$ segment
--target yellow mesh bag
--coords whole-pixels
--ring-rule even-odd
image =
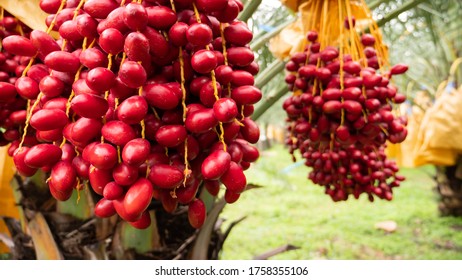
[[[457,89],[448,87],[455,79],[456,73],[462,63],[462,58],[458,58],[454,62],[450,70],[450,75],[448,79],[441,84],[437,93],[435,103],[431,108],[427,110],[418,133],[418,140],[416,144],[414,164],[417,166],[427,164],[450,166],[456,164],[457,157],[462,151],[462,115],[460,111],[462,107],[462,86]]]
[[[462,125],[462,114],[459,113],[462,106],[462,87],[449,94],[443,94],[435,103],[433,107],[426,112],[419,130],[416,146],[416,153],[414,163],[417,166],[428,164],[443,165],[447,166],[456,164],[457,154],[462,151]]]
[[[292,23],[283,30],[279,35],[274,37],[270,40],[269,49],[276,58],[283,60],[289,57],[294,53],[302,50],[305,43],[305,35],[303,26],[301,18],[299,18],[294,22]]]

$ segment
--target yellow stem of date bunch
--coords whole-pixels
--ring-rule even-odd
[[[24,129],[20,144],[19,143],[19,147],[18,151],[23,146],[30,122],[32,115],[32,113],[35,109],[43,96],[43,94],[44,93],[40,92],[35,101],[31,107],[29,112],[28,113],[26,120]]]
[[[179,52],[180,74],[180,85],[182,93],[183,124],[185,122],[186,118],[187,111],[186,100],[186,94],[187,94],[185,86],[185,77],[184,64],[183,47],[179,47]],[[186,137],[184,144],[184,160],[185,168],[183,172],[184,174],[184,179],[183,184],[184,188],[186,186],[186,182],[189,177],[191,173],[191,170],[189,169],[188,152],[188,140]],[[173,11],[176,12],[176,8],[173,0],[170,0],[171,6]],[[172,197],[176,196],[176,194],[175,189],[172,195]]]

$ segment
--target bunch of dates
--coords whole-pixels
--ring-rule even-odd
[[[74,189],[79,188],[87,181],[94,192],[101,197],[95,207],[95,214],[100,217],[109,217],[116,214],[136,228],[147,228],[151,222],[148,209],[153,199],[160,201],[167,212],[173,212],[179,204],[188,206],[189,223],[199,229],[206,219],[206,206],[198,196],[203,189],[216,197],[222,183],[225,187],[224,199],[229,203],[235,202],[247,186],[245,171],[260,156],[257,148],[253,146],[259,139],[259,127],[251,118],[255,105],[262,97],[261,91],[254,86],[254,77],[260,70],[248,45],[254,36],[245,23],[236,19],[243,6],[239,0],[163,0],[137,1],[95,0],[79,1],[42,0],[39,7],[49,15],[46,21],[50,31],[58,31],[59,37],[56,41],[48,32],[33,30],[29,36],[12,35],[2,39],[5,51],[24,58],[33,66],[18,74],[14,84],[8,84],[11,98],[27,101],[29,107],[23,110],[21,135],[12,141],[10,150],[19,174],[30,177],[39,169],[50,173],[48,184],[52,195],[59,200],[68,200]]]
[[[371,34],[362,34],[361,39],[363,51],[355,61],[350,54],[341,54],[338,48],[327,46],[321,50],[317,32],[312,31],[307,34],[308,45],[303,52],[294,54],[286,65],[287,74],[286,81],[294,95],[285,100],[283,107],[287,114],[288,136],[286,142],[293,156],[297,149],[305,160],[305,165],[313,168],[308,177],[315,183],[325,187],[327,193],[335,201],[347,200],[350,194],[357,198],[364,192],[372,202],[375,197],[392,200],[393,188],[399,186],[404,177],[397,174],[398,170],[396,163],[387,159],[384,151],[387,141],[394,143],[401,143],[407,137],[406,118],[396,116],[392,111],[393,105],[405,102],[406,98],[397,88],[390,83],[392,76],[402,74],[408,69],[406,65],[400,64],[395,65],[387,72],[382,74],[380,70],[381,61],[374,46],[377,42]]]

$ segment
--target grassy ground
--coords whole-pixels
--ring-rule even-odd
[[[235,204],[227,206],[222,216],[227,220],[225,226],[230,222],[244,216],[248,217],[233,229],[226,242],[221,259],[251,259],[255,256],[283,245],[290,244],[300,247],[300,249],[283,253],[272,258],[275,259],[462,259],[462,218],[439,217],[437,209],[437,195],[434,191],[433,169],[429,167],[414,169],[404,169],[400,172],[408,178],[401,187],[395,190],[394,200],[390,202],[384,201],[369,202],[365,196],[357,200],[335,203],[324,193],[322,188],[312,184],[306,179],[308,170],[304,165],[293,165],[287,152],[279,145],[263,153],[261,158],[247,173],[249,181],[265,188],[249,190]],[[375,223],[393,219],[398,225],[398,229],[393,233],[386,233],[374,228]]]

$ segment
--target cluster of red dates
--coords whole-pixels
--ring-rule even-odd
[[[407,70],[407,66],[400,64],[395,65],[387,72],[382,74],[380,70],[380,60],[374,47],[376,39],[370,34],[362,34],[361,43],[364,48],[362,58],[354,60],[351,55],[340,53],[338,48],[327,46],[321,50],[317,32],[308,32],[307,39],[309,43],[304,52],[294,54],[286,65],[287,74],[286,81],[294,95],[285,100],[283,107],[287,114],[288,136],[286,143],[290,148],[292,155],[297,149],[305,160],[305,165],[312,168],[308,178],[315,183],[325,187],[327,193],[335,201],[347,200],[350,194],[357,198],[364,192],[373,202],[374,196],[391,201],[394,187],[398,187],[404,178],[397,174],[398,168],[395,162],[387,159],[384,151],[387,141],[394,143],[401,143],[407,137],[406,120],[402,117],[397,117],[392,113],[393,105],[405,102],[406,98],[389,82],[392,76],[402,74]]]
[[[95,214],[100,217],[108,217],[117,214],[136,228],[147,228],[151,222],[148,207],[153,199],[160,201],[167,212],[173,212],[179,204],[188,205],[189,223],[196,228],[201,227],[206,218],[206,207],[198,197],[199,189],[205,189],[216,197],[222,183],[225,187],[225,198],[228,203],[234,203],[247,186],[245,171],[260,155],[253,145],[259,138],[259,128],[251,118],[255,104],[262,98],[261,91],[254,86],[254,77],[260,70],[248,45],[254,36],[245,23],[236,19],[243,6],[239,0],[148,0],[142,1],[96,0],[79,1],[40,0],[40,8],[47,13],[48,32],[34,30],[26,34],[9,34],[3,37],[3,57],[11,58],[6,66],[1,66],[0,103],[2,126],[7,129],[0,137],[1,144],[11,143],[9,150],[19,173],[24,176],[33,176],[39,169],[50,173],[48,184],[52,195],[59,200],[68,200],[73,191],[87,181],[95,193],[101,196],[95,207]],[[50,36],[51,30],[59,33],[58,40]]]

